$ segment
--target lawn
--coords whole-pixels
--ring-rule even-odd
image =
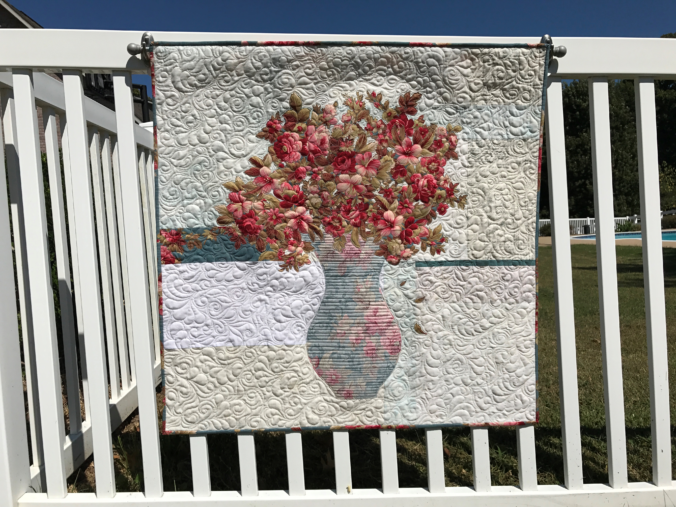
[[[651,464],[650,413],[642,263],[640,247],[618,247],[617,252],[629,481],[651,481]],[[585,483],[607,483],[606,441],[595,245],[572,245],[581,429]],[[552,258],[551,247],[540,248],[539,273],[539,401],[540,421],[535,430],[539,484],[559,484],[563,482]],[[138,418],[135,414],[114,436],[118,490],[137,491],[142,489],[142,465],[138,427]],[[327,432],[303,433],[306,488],[330,489],[334,487],[334,476],[331,433]],[[353,488],[381,487],[378,431],[363,430],[351,432]],[[422,430],[397,431],[399,478],[401,487],[423,487],[427,486],[425,438]],[[287,489],[287,478],[284,436],[280,434],[256,435],[259,489]],[[472,486],[472,467],[470,429],[465,428],[444,430],[445,473],[447,486]],[[236,490],[240,488],[236,435],[214,435],[209,438],[212,489],[217,490]],[[192,490],[189,444],[188,436],[162,436],[161,440],[164,486],[167,491]],[[492,479],[494,485],[518,485],[515,428],[490,428]],[[663,249],[665,276],[672,419],[672,435],[676,416],[676,249]],[[93,466],[90,458],[69,480],[70,491],[94,491]],[[672,454],[676,456],[675,441],[672,437]]]

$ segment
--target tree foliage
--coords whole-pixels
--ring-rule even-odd
[[[615,216],[624,216],[640,213],[635,99],[633,80],[610,80],[609,85],[609,97],[614,203]],[[574,80],[564,85],[563,96],[569,208],[571,217],[594,217],[594,206],[589,105],[589,88],[586,80]],[[657,116],[658,148],[660,167],[661,209],[666,210],[676,208],[676,82],[657,80],[655,85]],[[549,196],[546,151],[546,146],[543,155],[541,190],[541,217],[549,218]],[[676,32],[662,37],[676,38]]]

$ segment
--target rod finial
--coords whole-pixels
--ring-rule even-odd
[[[149,56],[149,52],[154,42],[154,38],[150,32],[144,32],[141,40],[141,44],[131,43],[127,45],[127,51],[130,55],[134,56],[141,55],[141,59],[146,63],[149,64],[150,60]]]
[[[560,58],[564,57],[567,53],[567,48],[564,46],[559,46],[553,47],[553,42],[551,35],[546,34],[541,37],[540,44],[549,44],[552,48],[550,54],[550,62],[553,57]]]

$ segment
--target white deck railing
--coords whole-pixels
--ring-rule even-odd
[[[272,505],[448,505],[664,505],[676,495],[672,476],[664,285],[662,262],[654,78],[676,79],[676,40],[555,38],[555,43],[569,48],[566,57],[551,64],[548,82],[547,124],[561,406],[564,485],[538,486],[533,426],[517,428],[520,487],[491,487],[488,433],[484,428],[472,428],[474,488],[445,488],[441,430],[427,430],[429,488],[398,488],[395,432],[381,433],[383,490],[351,489],[349,433],[334,432],[336,490],[305,490],[301,434],[286,434],[289,491],[258,491],[253,435],[238,435],[242,491],[210,491],[207,436],[191,436],[193,492],[164,492],[155,394],[160,364],[157,301],[154,206],[151,134],[134,123],[130,74],[148,72],[141,59],[127,55],[126,44],[140,42],[141,32],[33,30],[0,30],[0,79],[4,134],[0,156],[0,323],[3,351],[0,355],[0,505],[44,506],[61,505]],[[635,79],[640,169],[640,187],[653,455],[653,483],[628,483],[614,232],[608,91],[608,78]],[[596,223],[609,474],[609,484],[583,484],[562,94],[562,78],[590,79]],[[116,494],[111,432],[138,404],[145,492]],[[58,278],[70,430],[65,432],[55,313],[51,279],[36,106],[43,109]],[[449,42],[538,42],[540,37],[488,38],[347,36],[175,33],[155,33],[156,40],[433,40]],[[83,97],[80,72],[113,72],[115,113]],[[97,494],[67,493],[67,476],[93,451]],[[21,376],[20,342],[23,346],[30,415],[27,432]],[[22,341],[18,334],[12,240],[16,259]],[[63,176],[59,163],[57,117],[63,139]],[[85,417],[80,418],[79,367],[81,371]],[[41,72],[63,71],[63,85]]]

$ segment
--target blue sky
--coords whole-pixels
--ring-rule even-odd
[[[556,40],[556,36],[639,37],[656,37],[669,32],[676,32],[676,0],[565,0],[523,1],[471,0],[467,1],[417,0],[345,0],[338,2],[315,0],[311,1],[227,0],[157,0],[150,2],[123,0],[9,0],[46,28],[171,31],[376,34],[482,36],[531,36],[549,33]]]
[[[472,0],[468,1],[394,0],[293,1],[243,0],[236,1],[214,0],[157,0],[149,2],[114,0],[107,2],[92,0],[9,0],[46,28],[190,31],[246,31],[255,32],[437,35],[529,36],[545,33],[562,36],[652,37],[676,30],[676,0],[594,0],[522,1]]]

